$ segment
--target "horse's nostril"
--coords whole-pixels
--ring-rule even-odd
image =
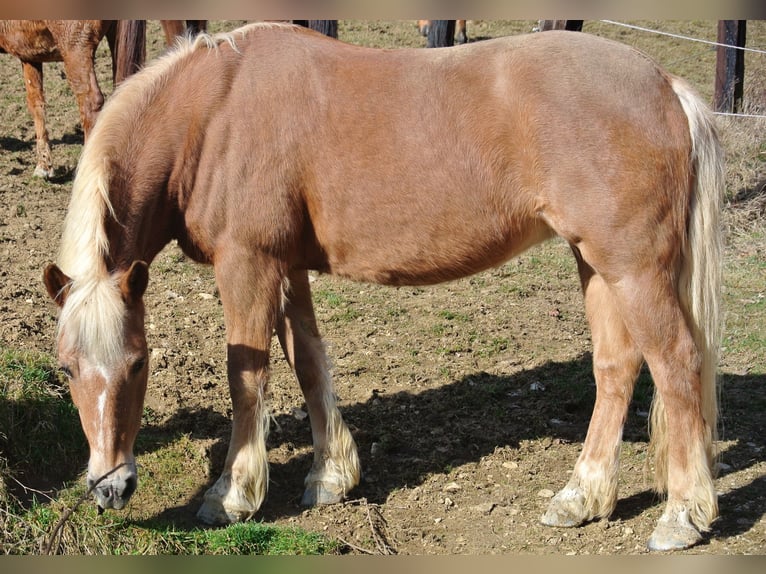
[[[114,489],[112,484],[107,482],[102,482],[94,489],[99,493],[97,494],[107,500],[111,500],[114,495]]]
[[[126,478],[124,487],[122,493],[121,497],[126,500],[130,498],[135,491],[137,487],[137,478],[135,474],[131,474]]]

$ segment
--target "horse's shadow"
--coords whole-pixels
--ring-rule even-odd
[[[559,442],[581,443],[585,436],[595,395],[590,354],[571,361],[552,363],[504,377],[478,372],[447,385],[421,392],[374,393],[366,402],[341,407],[343,416],[355,436],[364,473],[362,482],[349,496],[382,504],[394,490],[421,484],[427,476],[470,462],[476,463],[499,448],[518,449],[523,441],[547,438]],[[311,445],[310,425],[289,415],[279,415],[269,437],[268,448],[291,444],[300,452],[285,462],[270,464],[270,492],[258,515],[266,522],[303,512],[300,503],[304,478],[312,463]],[[726,432],[722,438],[735,444],[722,454],[723,469],[720,476],[752,467],[765,459],[764,451],[752,442],[764,434],[751,435],[763,410],[749,406],[766,402],[766,377],[725,375],[723,383],[727,398],[723,416]],[[195,437],[218,438],[210,452],[211,476],[213,480],[220,474],[226,453],[231,421],[206,409],[202,412],[181,411],[161,427],[143,429],[143,433],[167,436],[180,430]],[[735,535],[748,531],[761,518],[766,489],[766,477],[761,476],[747,485],[736,488],[718,498],[723,518],[714,524],[712,536]],[[651,379],[643,371],[623,434],[626,441],[646,441],[647,420],[637,412],[647,410],[651,395]],[[201,486],[189,505],[168,508],[146,522],[154,524],[171,524],[182,527],[200,526],[193,517],[209,484]],[[612,518],[624,520],[635,517],[659,501],[657,495],[648,489],[620,500]],[[376,442],[376,457],[370,453]],[[202,429],[197,422],[205,421]]]
[[[34,140],[16,138],[7,136],[2,136],[0,139],[0,149],[6,151],[14,153],[25,152],[33,150],[35,145]]]

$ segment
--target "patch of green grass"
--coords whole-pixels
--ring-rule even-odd
[[[0,354],[0,456],[10,469],[40,477],[71,476],[78,471],[85,457],[86,446],[76,409],[72,403],[66,386],[62,385],[52,359],[45,355],[1,349]]]
[[[109,512],[99,516],[94,506],[89,504],[81,505],[62,520],[63,513],[72,508],[78,501],[73,492],[68,492],[60,500],[50,504],[35,504],[25,512],[0,512],[1,539],[0,552],[8,554],[41,554],[45,553],[75,555],[167,555],[172,554],[195,555],[317,555],[339,553],[339,544],[319,534],[298,528],[284,528],[253,521],[216,529],[182,529],[166,524],[147,525],[133,522],[120,513]]]
[[[439,312],[439,316],[444,319],[448,321],[465,322],[470,322],[470,318],[467,314],[453,311],[449,310],[443,310]]]
[[[321,313],[323,307],[325,311],[332,310],[332,312],[324,319],[330,322],[337,322],[341,323],[350,322],[360,317],[360,312],[352,306],[352,302],[342,295],[337,292],[330,289],[316,289],[313,294],[313,299],[317,307],[317,311]]]
[[[319,534],[307,532],[297,528],[278,528],[260,523],[248,522],[230,526],[224,529],[199,531],[202,544],[208,554],[308,555],[329,553],[337,549],[336,544],[330,542]]]

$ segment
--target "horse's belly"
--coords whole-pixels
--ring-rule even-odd
[[[465,218],[442,222],[438,225],[400,229],[390,222],[383,222],[380,234],[371,236],[368,229],[351,235],[325,249],[329,272],[356,280],[391,285],[422,285],[439,283],[467,276],[501,264],[529,247],[550,237],[553,232],[541,220],[532,220],[514,229],[496,227],[491,221],[478,221]]]

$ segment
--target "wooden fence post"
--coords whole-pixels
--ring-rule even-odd
[[[730,113],[740,111],[743,95],[744,63],[744,51],[740,49],[717,46],[715,85],[715,97],[714,106],[716,111]],[[718,25],[718,43],[744,48],[746,39],[746,20],[719,20]]]
[[[583,20],[538,20],[538,31],[561,30],[582,31]]]

